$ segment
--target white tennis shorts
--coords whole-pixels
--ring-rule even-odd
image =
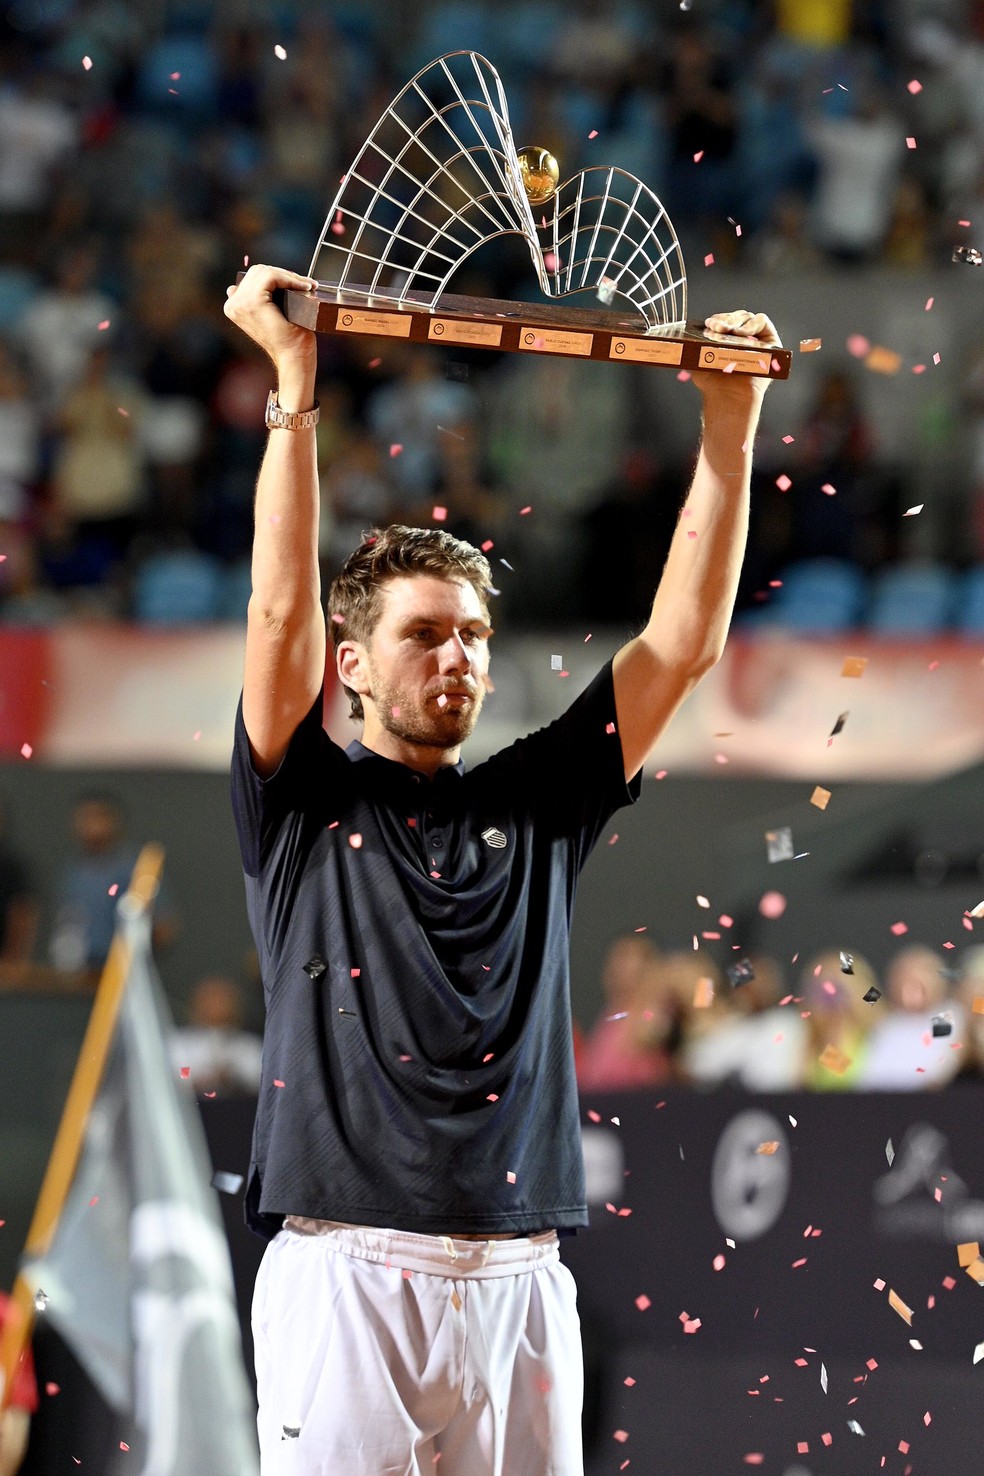
[[[580,1423],[583,1392],[583,1370],[574,1280],[559,1258],[556,1232],[504,1241],[472,1241],[354,1226],[333,1226],[314,1234],[283,1228],[264,1252],[255,1287],[252,1319],[258,1387],[261,1476],[583,1476]]]

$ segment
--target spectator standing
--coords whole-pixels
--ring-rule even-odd
[[[887,1011],[872,1030],[867,1059],[857,1084],[868,1090],[916,1090],[942,1086],[954,1078],[961,1065],[961,1045],[965,1029],[965,1012],[959,1000],[948,998],[942,957],[930,948],[915,943],[898,951],[890,961],[886,975]],[[947,1034],[935,1035],[934,1030],[950,1026]]]
[[[37,393],[50,406],[59,407],[74,386],[80,382],[99,339],[100,325],[114,322],[117,308],[112,299],[94,284],[98,261],[96,252],[91,246],[74,246],[65,250],[58,264],[55,282],[35,298],[17,324],[17,334],[25,350]]]
[[[815,117],[808,126],[808,135],[818,163],[819,172],[813,204],[813,236],[819,246],[834,260],[846,265],[866,264],[878,256],[887,237],[905,153],[905,138],[902,124],[875,83],[862,83],[854,112],[844,116],[828,113]]]
[[[262,1044],[260,1036],[243,1028],[241,994],[234,981],[224,976],[212,975],[201,979],[194,989],[189,1007],[188,1026],[174,1030],[170,1044],[171,1060],[177,1070],[186,1071],[196,1091],[224,1095],[255,1095],[260,1087]]]
[[[669,1079],[672,1061],[666,1045],[674,1022],[673,998],[662,976],[659,953],[644,936],[630,935],[616,940],[609,949],[603,966],[602,985],[606,1005],[582,1046],[577,1069],[578,1085],[581,1090],[621,1089],[657,1084]]]
[[[83,796],[72,810],[71,827],[77,854],[64,865],[56,889],[56,910],[49,950],[52,966],[68,971],[81,970],[97,974],[106,960],[115,930],[117,899],[126,891],[138,853],[137,847],[125,839],[123,805],[113,794],[94,793]],[[165,946],[176,933],[176,921],[162,892],[156,903],[152,939],[157,947]]]

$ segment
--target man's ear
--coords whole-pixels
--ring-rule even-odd
[[[371,691],[368,676],[368,667],[365,649],[359,641],[345,640],[339,646],[336,653],[336,666],[339,677],[344,686],[360,695],[366,695]]]

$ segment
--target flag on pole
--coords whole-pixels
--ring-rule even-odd
[[[142,898],[135,882],[118,909],[117,935],[103,976],[28,1240],[14,1297],[23,1308],[52,1322],[108,1402],[130,1421],[135,1431],[108,1476],[190,1476],[254,1476],[258,1469],[254,1406],[243,1361],[229,1254],[202,1129],[191,1089],[174,1076],[166,1043],[171,1024],[151,956],[149,896]],[[14,1350],[0,1345],[0,1365],[15,1366]]]

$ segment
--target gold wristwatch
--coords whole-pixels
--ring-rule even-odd
[[[289,430],[300,430],[316,426],[320,416],[320,407],[317,400],[312,409],[299,412],[288,412],[282,409],[278,402],[276,391],[270,390],[266,404],[265,424],[268,429],[282,428]]]

